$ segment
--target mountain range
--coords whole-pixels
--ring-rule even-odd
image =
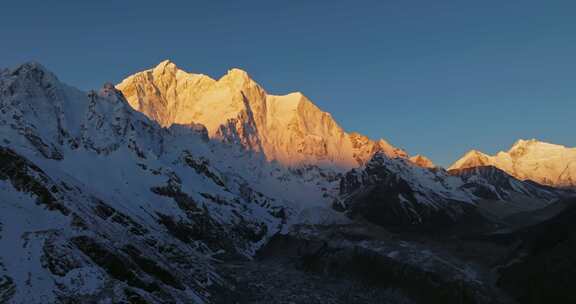
[[[0,303],[227,303],[250,296],[239,289],[249,270],[238,275],[231,266],[258,267],[248,263],[262,254],[280,259],[295,246],[306,271],[318,265],[343,278],[344,286],[353,286],[349,270],[332,270],[324,261],[357,263],[357,247],[376,259],[385,272],[379,280],[401,269],[412,269],[384,287],[385,297],[419,302],[405,282],[409,281],[429,291],[431,296],[450,302],[464,295],[452,294],[453,286],[459,286],[472,303],[502,303],[502,290],[483,281],[492,270],[482,262],[476,269],[468,267],[465,257],[430,245],[429,235],[449,239],[516,229],[518,215],[537,213],[548,219],[565,209],[559,203],[572,194],[576,181],[576,149],[535,141],[519,141],[508,151],[491,156],[472,150],[446,170],[422,155],[412,156],[383,139],[377,140],[343,130],[334,119],[299,92],[278,96],[269,94],[245,72],[234,68],[217,81],[205,75],[185,72],[168,60],[151,69],[133,74],[116,85],[108,83],[96,91],[83,92],[60,82],[55,75],[36,62],[0,70],[0,248],[9,248],[0,252]],[[426,235],[422,240],[397,241],[406,234]],[[387,292],[390,288],[400,290],[401,295]],[[435,281],[442,281],[442,288],[432,287]],[[348,303],[344,296],[332,303]],[[245,288],[254,294],[261,288]],[[295,286],[292,294],[304,294]]]
[[[557,187],[574,187],[576,184],[576,148],[569,148],[564,146],[542,142],[535,139],[529,140],[519,140],[506,152],[499,152],[495,155],[491,156],[475,150],[469,152],[449,167],[448,170],[455,170],[485,166],[494,166],[521,180],[531,180],[541,184]]]
[[[296,92],[281,96],[270,95],[245,72],[238,69],[232,69],[217,81],[205,75],[188,73],[180,69],[171,61],[164,61],[152,69],[137,73],[123,80],[117,87],[124,95],[132,108],[143,113],[163,126],[196,123],[206,127],[209,137],[232,143],[237,143],[249,150],[260,152],[270,161],[277,161],[285,166],[304,165],[315,165],[330,166],[346,169],[359,166],[367,161],[375,151],[383,151],[391,157],[406,157],[406,153],[383,140],[374,141],[358,133],[346,133],[328,113],[322,111],[300,92]]]

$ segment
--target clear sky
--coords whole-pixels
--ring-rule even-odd
[[[277,94],[300,90],[324,110],[330,112],[346,130],[362,132],[372,138],[382,137],[413,154],[422,153],[441,165],[448,165],[472,147],[490,153],[509,148],[518,138],[533,138],[576,147],[576,1],[521,1],[413,0],[391,1],[248,1],[168,1],[32,1],[20,0],[0,2],[0,67],[10,67],[29,60],[38,61],[57,74],[64,82],[83,89],[97,88],[107,81],[118,82],[129,74],[153,66],[167,57],[185,70],[207,74],[218,78],[233,66],[244,69],[270,93]]]

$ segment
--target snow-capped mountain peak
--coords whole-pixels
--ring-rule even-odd
[[[84,296],[113,299],[107,302],[122,302],[136,294],[147,303],[206,303],[210,297],[207,288],[223,288],[221,279],[212,267],[213,256],[249,257],[272,235],[284,229],[304,209],[327,205],[321,187],[329,188],[330,181],[317,179],[309,183],[287,169],[268,163],[238,146],[209,140],[205,126],[194,124],[175,124],[167,129],[133,109],[121,92],[109,83],[97,91],[83,92],[65,85],[40,65],[32,63],[0,71],[0,242],[0,247],[13,249],[0,252],[0,302],[21,303],[70,302]],[[167,62],[149,72],[186,79]]]
[[[507,151],[502,151],[493,156],[488,155],[478,151],[470,151],[463,157],[455,162],[449,169],[450,170],[471,168],[483,166],[494,166],[519,179],[524,180],[531,180],[546,185],[561,187],[571,187],[576,186],[576,148],[570,148],[560,145],[543,142],[535,139],[525,140],[520,139]]]
[[[436,166],[430,159],[422,155],[418,154],[417,155],[410,157],[410,161],[417,165],[418,166],[425,168],[435,168]]]
[[[374,141],[360,135],[346,133],[338,124],[329,113],[322,111],[302,93],[296,92],[281,96],[269,94],[243,70],[234,68],[217,80],[204,75],[185,72],[169,61],[164,61],[152,69],[137,73],[124,80],[116,87],[123,92],[131,106],[162,125],[198,123],[206,126],[210,138],[242,144],[245,148],[263,153],[267,159],[277,161],[286,166],[315,165],[344,169],[355,167],[364,163],[377,151],[383,151],[392,156],[407,157],[406,153],[383,140]]]
[[[460,169],[474,167],[490,165],[490,157],[487,155],[477,150],[471,150],[466,153],[463,157],[458,160],[447,169],[449,170],[456,169]]]

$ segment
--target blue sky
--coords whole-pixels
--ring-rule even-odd
[[[346,130],[363,133],[373,138],[382,137],[413,154],[422,153],[441,165],[447,165],[472,148],[492,153],[510,147],[518,138],[533,138],[576,147],[574,132],[576,125],[576,2],[572,1],[262,1],[22,1],[0,2],[0,67],[9,67],[31,59],[40,62],[56,73],[61,80],[82,89],[96,88],[106,81],[118,82],[129,74],[155,65],[167,57],[186,70],[219,77],[232,67],[243,68],[272,94],[302,91],[324,110],[330,112]]]

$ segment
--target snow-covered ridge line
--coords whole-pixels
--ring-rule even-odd
[[[275,161],[287,166],[310,165],[347,169],[359,166],[368,161],[376,151],[382,151],[391,157],[407,157],[407,153],[383,140],[374,141],[358,133],[347,133],[338,124],[329,113],[322,111],[300,92],[279,96],[269,94],[244,71],[232,68],[226,75],[216,80],[202,74],[188,73],[178,68],[173,62],[166,60],[151,69],[129,76],[116,86],[126,97],[131,106],[164,126],[175,124],[199,123],[206,126],[210,137],[229,142],[237,142],[251,150],[262,152],[268,160]]]
[[[557,187],[576,187],[576,148],[572,148],[531,139],[532,140],[519,140],[507,151],[503,151],[499,152],[495,155],[488,155],[476,150],[469,151],[464,156],[449,167],[449,170],[463,169],[484,166],[494,166],[521,180],[531,180],[546,185]]]

